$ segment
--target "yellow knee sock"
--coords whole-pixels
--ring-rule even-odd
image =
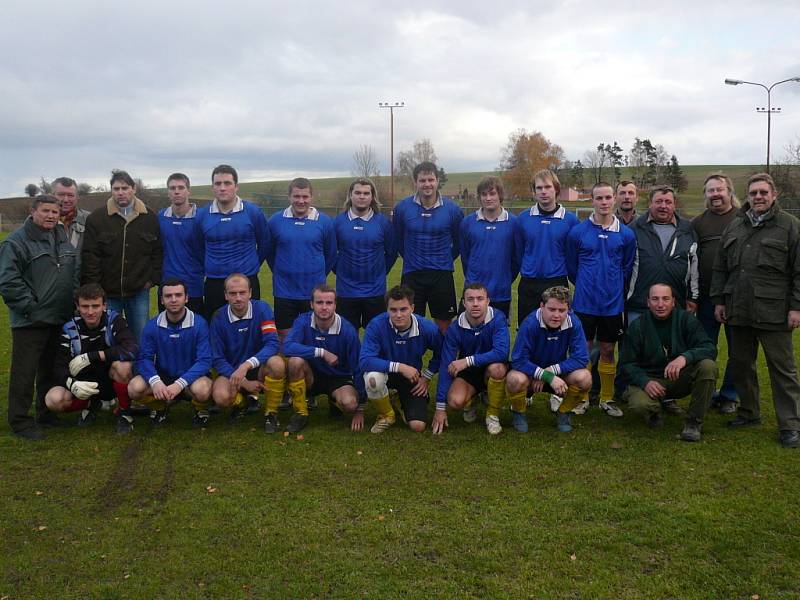
[[[522,413],[526,412],[526,390],[524,389],[521,391],[513,394],[509,394],[509,400],[511,407],[513,411]]]
[[[237,392],[231,404],[231,408],[237,408],[241,406],[244,401],[244,396],[242,392]]]
[[[387,419],[394,420],[395,416],[394,410],[391,404],[389,396],[388,395],[380,398],[371,400],[375,406],[378,412],[379,416]]]
[[[208,402],[208,400],[204,401],[201,401],[196,398],[192,398],[191,403],[195,410],[200,411],[207,410]]]
[[[598,371],[601,381],[600,400],[604,402],[609,402],[613,400],[614,388],[614,381],[616,374],[616,365],[612,362],[607,362],[600,360],[598,364]]]
[[[306,386],[305,379],[299,379],[301,380],[289,382],[287,386],[291,397],[294,410],[299,414],[303,416],[309,416],[306,397]]]
[[[559,408],[559,412],[564,413],[569,412],[577,406],[581,401],[583,393],[579,387],[574,385],[569,385],[567,391]]]
[[[158,411],[166,409],[166,403],[161,400],[157,400],[153,395],[149,394],[142,397],[138,402],[146,406],[152,410],[158,410]]]
[[[487,383],[487,394],[488,404],[486,412],[486,416],[495,416],[499,417],[503,402],[505,398],[505,383],[504,379],[495,379],[490,377]]]
[[[277,379],[267,376],[264,378],[265,394],[265,414],[278,412],[278,408],[286,389],[286,382],[285,378]]]

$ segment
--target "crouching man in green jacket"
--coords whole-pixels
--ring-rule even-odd
[[[624,396],[632,413],[642,415],[651,427],[660,427],[663,423],[660,401],[666,398],[681,398],[691,393],[692,397],[684,427],[680,436],[683,441],[700,441],[702,423],[715,388],[717,375],[716,348],[695,316],[676,306],[674,292],[669,285],[657,283],[650,287],[647,299],[648,311],[629,326],[623,346],[620,361],[622,369],[631,383]]]

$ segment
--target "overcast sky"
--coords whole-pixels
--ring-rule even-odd
[[[765,91],[754,86],[724,86],[725,77],[768,83],[800,75],[800,2],[776,2],[537,2],[435,1],[375,2],[172,1],[8,0],[3,3],[0,43],[0,196],[21,195],[25,183],[67,175],[93,184],[107,182],[111,168],[124,168],[150,185],[162,185],[170,171],[185,171],[196,183],[208,183],[212,167],[223,162],[237,166],[242,180],[282,179],[300,174],[319,177],[350,174],[353,152],[362,144],[373,145],[382,160],[381,173],[389,173],[389,111],[378,109],[378,101],[404,101],[406,107],[395,112],[395,152],[409,148],[415,139],[429,137],[447,172],[495,169],[509,133],[518,128],[537,130],[563,147],[568,158],[577,159],[600,142],[618,141],[627,152],[636,136],[661,144],[684,164],[751,164],[765,161],[766,116],[754,111],[767,103]],[[784,110],[773,118],[773,158],[800,135],[800,84],[789,82],[773,90],[773,104]]]

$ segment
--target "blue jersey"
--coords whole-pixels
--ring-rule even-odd
[[[617,217],[613,217],[612,224],[605,228],[595,223],[591,216],[570,231],[567,246],[567,263],[570,280],[574,283],[575,289],[572,307],[577,312],[595,316],[613,316],[621,314],[624,310],[625,294],[631,276],[636,254],[636,237],[629,228],[621,224]]]
[[[326,215],[311,207],[306,218],[296,218],[290,207],[270,217],[269,224],[273,242],[271,251],[266,257],[273,274],[273,297],[300,300],[309,300],[312,290],[317,284],[325,283],[327,275],[333,268],[337,250],[336,239],[332,220]]]
[[[542,214],[537,203],[534,206],[521,212],[516,222],[517,245],[522,253],[520,271],[522,277],[540,279],[562,277],[567,276],[565,257],[567,236],[571,228],[578,224],[577,217],[559,205],[553,214]]]
[[[419,370],[429,379],[439,370],[442,337],[437,326],[429,320],[418,315],[412,315],[411,327],[405,332],[398,332],[391,323],[388,313],[383,313],[370,321],[365,330],[360,357],[360,368],[362,373],[372,372],[393,373],[398,372],[400,363],[409,365]],[[427,350],[432,350],[433,354],[426,370],[422,371],[422,358]]]
[[[461,313],[456,321],[452,322],[445,333],[442,349],[436,400],[437,410],[444,410],[446,406],[446,398],[453,379],[448,370],[450,363],[457,359],[465,358],[469,367],[484,367],[493,363],[506,363],[508,359],[510,340],[506,319],[502,312],[489,307],[484,322],[475,327],[470,324],[465,313]]]
[[[463,214],[460,208],[449,199],[438,197],[432,208],[424,208],[416,196],[409,196],[396,205],[393,220],[393,224],[399,252],[403,258],[403,273],[425,270],[453,271],[453,261],[459,256],[459,238],[460,224],[463,219]]]
[[[540,308],[526,318],[519,330],[512,352],[512,368],[522,372],[532,378],[541,380],[543,371],[548,367],[552,367],[552,372],[556,375],[564,375],[581,368],[586,368],[589,362],[589,357],[586,340],[580,321],[571,310],[559,329],[551,329],[546,326],[540,314],[542,309]]]
[[[196,217],[196,233],[195,244],[200,256],[204,256],[205,276],[211,278],[224,278],[233,273],[242,273],[248,276],[257,274],[271,246],[270,232],[265,216],[259,207],[238,197],[232,211],[227,213],[220,213],[216,200],[210,205],[199,210]]]
[[[248,362],[251,368],[257,368],[279,352],[279,342],[272,308],[265,301],[254,300],[249,303],[248,309],[243,317],[237,317],[228,305],[217,311],[212,319],[210,330],[213,361],[213,366],[219,374],[229,378],[243,362]]]
[[[511,284],[519,272],[519,259],[521,253],[516,250],[514,230],[516,218],[503,208],[496,221],[487,221],[480,210],[465,217],[460,226],[460,249],[465,285],[478,282],[487,286],[490,299],[494,301],[511,301]]]
[[[189,298],[202,298],[204,292],[203,283],[204,266],[199,254],[195,251],[196,245],[193,239],[196,232],[194,228],[197,206],[193,204],[186,215],[182,217],[174,215],[171,206],[160,211],[158,215],[163,251],[162,281],[176,278],[186,283]]]
[[[338,215],[334,221],[335,234],[337,246],[337,256],[335,266],[337,295],[346,298],[362,298],[383,295],[386,291],[386,277],[397,259],[397,249],[391,224],[386,217],[371,210],[363,217],[357,216],[351,209]]]
[[[165,311],[147,322],[142,333],[139,352],[136,362],[136,370],[151,386],[163,377],[172,379],[183,388],[190,386],[194,381],[208,372],[211,367],[212,357],[209,341],[209,331],[205,319],[186,308],[186,314],[180,322],[174,324],[168,320]]]

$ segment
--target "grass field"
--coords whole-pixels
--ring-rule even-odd
[[[780,448],[768,389],[764,395],[764,426],[746,431],[729,431],[722,416],[710,414],[700,444],[678,442],[681,421],[670,418],[662,430],[652,431],[631,418],[609,419],[596,408],[576,419],[573,434],[559,434],[541,398],[530,411],[531,432],[523,436],[507,428],[497,439],[453,414],[444,437],[413,433],[399,425],[382,435],[352,434],[343,423],[327,420],[324,400],[301,438],[264,435],[258,416],[233,429],[217,416],[207,431],[191,430],[189,405],[178,405],[164,428],[152,432],[141,417],[132,437],[117,438],[108,412],[91,428],[50,430],[46,442],[29,444],[11,436],[4,418],[0,430],[0,598],[626,598],[800,598],[800,532],[798,491],[800,452]],[[10,336],[0,339],[0,410],[5,416]],[[262,271],[262,290],[271,298],[270,276]],[[0,330],[8,332],[7,310],[1,310]],[[762,357],[759,363],[763,383],[767,376]],[[396,267],[389,283],[400,278]]]

